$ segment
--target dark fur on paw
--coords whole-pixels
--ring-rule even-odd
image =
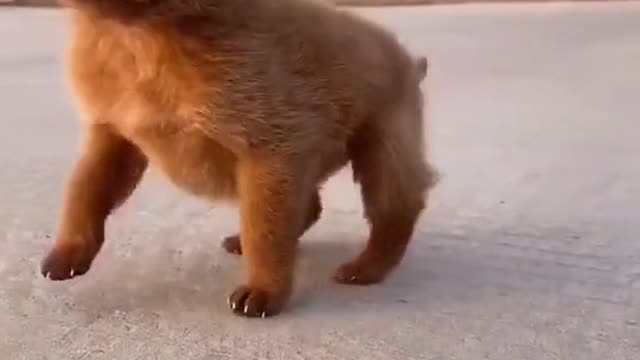
[[[242,251],[240,237],[239,235],[234,235],[232,236],[226,237],[223,241],[222,246],[226,251],[232,254],[238,255],[242,255]]]
[[[349,285],[369,285],[378,283],[384,280],[385,277],[388,272],[387,269],[374,263],[356,260],[352,262],[344,264],[337,269],[333,277],[336,282]]]
[[[41,263],[41,267],[40,271],[42,275],[49,280],[58,281],[67,280],[85,274],[90,268],[96,252],[87,250],[79,246],[71,247],[53,247]]]
[[[265,291],[247,286],[240,286],[228,297],[228,304],[234,313],[241,316],[247,317],[258,318],[256,317],[264,318],[276,315],[280,312],[286,300],[286,296],[271,295]]]

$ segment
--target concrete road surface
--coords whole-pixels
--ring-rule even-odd
[[[159,175],[151,172],[139,192],[109,223],[107,244],[89,275],[64,283],[47,283],[37,273],[38,263],[53,239],[61,188],[77,152],[80,135],[60,64],[66,30],[62,14],[55,10],[0,8],[0,358],[10,360],[163,359],[290,359],[571,360],[629,360],[640,358],[640,31],[640,3],[579,4],[491,5],[356,10],[395,29],[414,51],[428,54],[432,62],[428,83],[431,106],[432,157],[444,175],[402,266],[385,284],[367,288],[340,287],[329,280],[332,269],[357,253],[367,232],[356,193],[347,170],[331,181],[324,191],[326,211],[321,222],[303,238],[297,291],[287,313],[262,322],[233,317],[224,301],[240,274],[240,261],[219,249],[220,239],[238,228],[235,209],[209,205],[178,192]]]

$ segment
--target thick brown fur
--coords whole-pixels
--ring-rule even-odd
[[[339,268],[334,279],[345,284],[367,284],[379,282],[401,261],[435,178],[423,154],[423,96],[419,86],[427,71],[426,58],[413,58],[390,33],[370,23],[325,5],[302,0],[61,0],[69,9],[73,29],[68,56],[69,78],[86,126],[87,144],[69,180],[57,241],[42,264],[42,274],[53,280],[65,280],[88,271],[103,242],[106,218],[133,192],[149,163],[160,168],[179,188],[213,200],[238,200],[241,213],[241,234],[224,241],[226,249],[243,254],[247,281],[233,292],[228,301],[235,312],[247,316],[267,316],[280,312],[292,292],[297,239],[320,218],[321,204],[318,189],[325,180],[349,162],[362,189],[363,203],[372,229],[368,245],[360,256]]]

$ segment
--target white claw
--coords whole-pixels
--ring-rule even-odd
[[[70,277],[74,277],[75,273],[75,271],[76,270],[72,269],[70,271]]]
[[[244,310],[244,314],[248,314],[249,306],[247,305],[245,305]]]
[[[357,276],[352,276],[350,280],[351,281],[355,281],[357,278]]]
[[[50,272],[47,272],[45,276],[45,277],[47,280],[51,280],[50,276]]]
[[[263,319],[267,318],[266,317],[266,312],[262,312],[261,317]]]
[[[234,301],[234,303],[232,303],[231,307],[233,308],[231,309],[235,311],[237,309],[237,305]]]

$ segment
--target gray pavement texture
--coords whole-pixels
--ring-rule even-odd
[[[366,288],[338,286],[329,280],[332,269],[358,252],[367,233],[357,193],[346,170],[330,181],[323,194],[326,207],[324,217],[302,240],[297,291],[286,313],[268,320],[245,320],[230,314],[224,301],[240,274],[240,261],[220,250],[220,239],[237,228],[235,209],[207,204],[177,191],[156,173],[150,173],[139,192],[109,222],[107,244],[89,275],[64,283],[47,283],[37,274],[38,264],[53,239],[62,186],[76,155],[81,134],[60,66],[66,31],[63,14],[53,9],[0,9],[0,17],[0,311],[0,359],[66,359],[357,359],[628,360],[640,358],[640,144],[637,139],[640,127],[640,3],[620,3],[496,5],[355,10],[394,29],[413,51],[429,55],[430,136],[432,156],[443,176],[404,263],[385,284]]]

